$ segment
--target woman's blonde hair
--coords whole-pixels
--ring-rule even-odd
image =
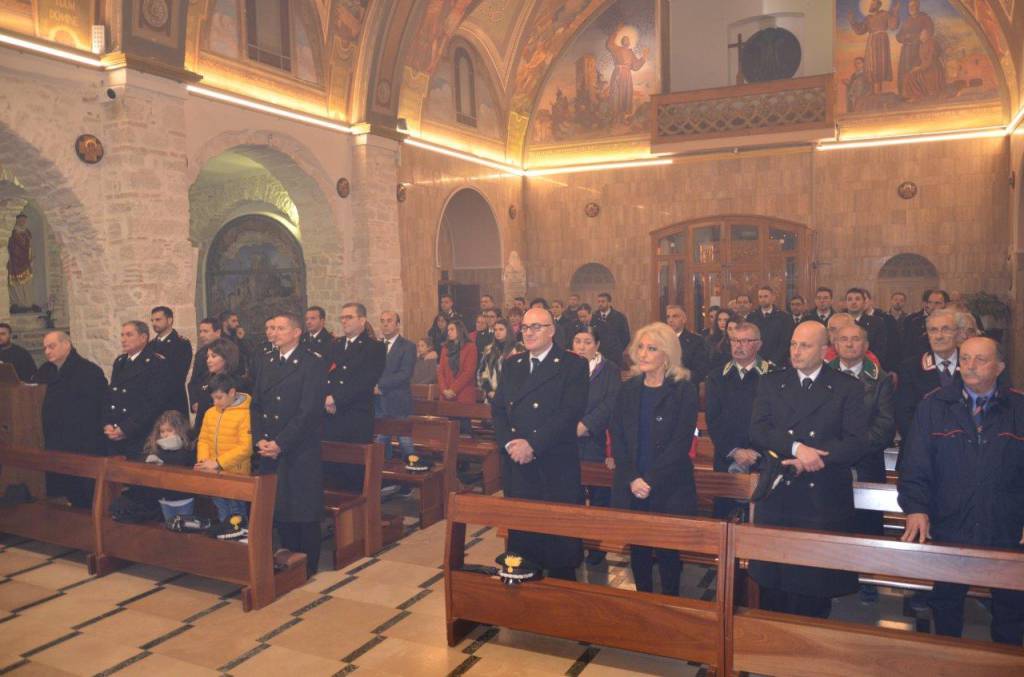
[[[158,450],[157,441],[160,436],[160,428],[165,425],[169,425],[182,440],[184,445],[183,449],[187,449],[191,442],[191,431],[187,418],[177,410],[169,410],[162,413],[155,423],[152,430],[145,443],[143,450],[145,454],[155,454]]]
[[[680,342],[673,329],[668,325],[662,322],[655,322],[644,326],[636,331],[628,349],[628,354],[634,365],[631,370],[635,375],[641,373],[636,366],[639,362],[639,342],[645,337],[659,349],[667,358],[667,376],[677,381],[690,380],[690,371],[681,365],[682,352]]]

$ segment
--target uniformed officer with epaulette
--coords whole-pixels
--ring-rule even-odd
[[[987,337],[969,338],[959,348],[960,378],[927,394],[918,406],[902,452],[904,456],[899,483],[899,503],[907,517],[903,541],[934,541],[975,546],[1013,549],[1024,552],[1024,393],[998,385],[998,379],[1006,367],[1001,345]],[[991,589],[991,640],[1020,647],[1024,638],[1024,591]],[[961,636],[967,585],[936,582],[928,598],[937,635]]]
[[[342,335],[332,343],[325,357],[327,368],[327,391],[324,406],[327,415],[323,439],[342,442],[367,443],[373,439],[374,409],[374,389],[383,371],[386,359],[386,345],[370,337],[367,329],[366,308],[362,303],[346,303],[342,308],[340,316]]]
[[[524,316],[522,328],[526,352],[511,356],[503,362],[502,377],[491,404],[497,442],[501,453],[501,476],[505,497],[567,503],[579,503],[582,495],[580,468],[577,445],[577,424],[585,415],[589,388],[589,367],[585,360],[553,343],[555,329],[552,314],[544,308],[532,308]],[[548,576],[574,580],[574,571],[582,561],[582,542],[578,539],[515,531],[509,531],[508,548],[547,570]]]
[[[175,314],[168,306],[157,306],[151,310],[151,323],[155,336],[151,343],[153,350],[164,357],[174,380],[174,389],[171,408],[175,409],[186,415],[188,414],[188,399],[186,387],[186,380],[192,361],[192,345],[188,338],[181,336],[173,327]]]
[[[123,353],[114,361],[104,412],[104,433],[109,441],[108,450],[111,455],[123,455],[133,459],[140,454],[145,440],[150,433],[157,419],[164,411],[174,408],[176,392],[176,383],[163,355],[153,350],[149,341],[149,326],[144,322],[135,320],[122,325],[120,338]]]
[[[307,557],[307,572],[310,577],[317,572],[321,541],[320,520],[323,509],[323,478],[320,448],[324,393],[324,367],[320,357],[299,345],[303,321],[295,314],[285,313],[271,319],[272,333],[277,351],[260,359],[251,411],[253,439],[258,457],[257,472],[261,474],[277,473],[275,520],[283,547],[294,552],[304,552]]]
[[[854,532],[855,519],[851,468],[866,451],[863,386],[854,378],[836,371],[823,363],[828,344],[827,328],[814,320],[797,325],[790,343],[790,369],[761,376],[753,408],[750,437],[753,446],[776,453],[790,474],[756,504],[754,520],[756,524],[837,532]],[[829,616],[832,598],[858,591],[858,576],[853,572],[753,561],[749,573],[761,587],[761,609],[825,618]]]
[[[330,331],[325,328],[326,311],[319,306],[310,306],[305,313],[305,329],[300,342],[315,352],[325,355],[334,338]]]
[[[757,387],[761,377],[775,366],[759,354],[762,345],[760,328],[752,322],[743,322],[735,326],[729,338],[732,359],[721,368],[715,368],[708,377],[706,384],[706,413],[708,432],[714,446],[713,468],[719,472],[749,472],[760,459],[764,449],[756,449],[750,439],[750,424]],[[732,499],[715,497],[713,507],[713,514],[718,517],[726,517],[741,504]]]

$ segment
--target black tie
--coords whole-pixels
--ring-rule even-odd
[[[346,351],[349,349],[350,345],[350,340],[348,339],[346,339],[344,350]]]
[[[974,420],[976,428],[980,431],[982,427],[982,419],[985,407],[990,397],[978,397],[975,401],[974,407],[972,411],[972,416]]]
[[[531,367],[530,372],[531,374],[539,367],[540,363],[540,359],[532,356],[531,361]]]
[[[803,390],[810,390],[814,381],[809,377],[804,377],[801,382]]]
[[[952,375],[949,370],[950,364],[951,364],[950,360],[942,360],[939,376],[940,378],[940,385],[944,387],[950,384],[953,379]]]

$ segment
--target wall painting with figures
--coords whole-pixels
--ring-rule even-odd
[[[1000,109],[1003,102],[1004,70],[991,56],[999,57],[1000,42],[991,45],[991,53],[970,16],[984,31],[984,23],[989,17],[990,7],[978,8],[972,0],[836,0],[835,68],[838,88],[838,112],[848,116],[902,113],[938,108]]]
[[[658,3],[653,0],[620,0],[611,5],[585,28],[560,56],[550,72],[533,112],[528,138],[531,157],[536,157],[538,149],[549,147],[564,149],[568,146],[589,144],[614,136],[620,145],[626,136],[649,137],[651,96],[661,91]]]

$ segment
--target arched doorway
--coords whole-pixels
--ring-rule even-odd
[[[788,221],[752,216],[716,216],[676,224],[651,233],[652,257],[652,317],[664,318],[665,306],[672,304],[681,305],[690,314],[693,331],[704,329],[706,311],[710,306],[723,305],[740,293],[754,294],[758,285],[769,284],[774,288],[781,307],[794,295],[806,292],[810,287],[809,253],[811,249],[810,234],[804,226]]]
[[[279,221],[264,215],[254,214],[234,218],[218,232],[210,248],[206,262],[206,310],[211,316],[227,310],[236,312],[243,327],[259,332],[266,318],[278,312],[302,313],[307,306],[306,273],[301,246],[292,234]]]
[[[614,292],[615,280],[613,274],[605,265],[595,262],[590,262],[581,266],[574,272],[570,281],[570,291],[581,296],[582,300],[589,303],[595,302],[597,294],[604,292],[610,293]]]
[[[476,189],[464,188],[454,193],[445,205],[439,226],[436,249],[436,262],[440,272],[439,293],[451,293],[455,298],[456,306],[466,319],[478,310],[480,294],[490,294],[500,306],[504,301],[502,274],[502,258],[500,234],[494,212],[485,198]]]
[[[906,312],[914,312],[922,306],[921,298],[925,290],[939,288],[939,274],[933,263],[923,256],[913,253],[902,253],[894,256],[887,260],[878,273],[878,282],[875,303],[879,308],[886,308],[892,293],[901,292],[907,295]]]

